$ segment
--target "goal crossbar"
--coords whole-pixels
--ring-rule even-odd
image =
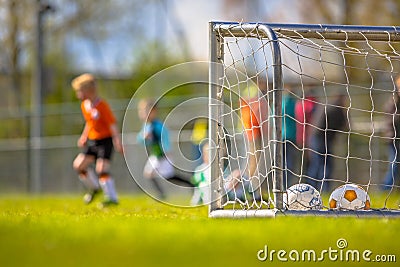
[[[400,41],[400,27],[376,26],[361,26],[339,25],[331,25],[297,24],[291,24],[243,23],[211,22],[212,30],[228,37],[233,35],[236,37],[255,36],[254,37],[270,38],[269,33],[270,29],[274,32],[278,32],[286,36],[293,38],[319,38],[338,40],[365,40],[367,39],[373,41]]]

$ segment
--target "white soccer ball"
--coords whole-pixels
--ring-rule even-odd
[[[287,193],[284,196],[284,205],[290,210],[314,210],[322,208],[322,201],[321,197],[319,193],[313,186],[303,183],[299,183],[292,186],[287,189]]]
[[[361,187],[357,185],[353,184],[347,184],[339,187],[334,190],[331,194],[329,201],[329,205],[330,209],[349,210],[366,210],[370,209],[370,198],[367,192]]]

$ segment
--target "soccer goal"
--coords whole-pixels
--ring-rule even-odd
[[[395,81],[400,73],[400,27],[347,26],[341,25],[310,25],[210,22],[209,27],[209,120],[211,187],[210,217],[274,217],[280,214],[346,216],[398,216],[400,200],[400,118],[400,102]]]

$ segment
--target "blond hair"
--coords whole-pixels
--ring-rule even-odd
[[[400,75],[398,75],[395,79],[395,83],[397,86],[399,90],[400,88]]]
[[[94,89],[96,85],[96,81],[94,76],[90,74],[86,73],[79,76],[72,80],[71,84],[74,90],[90,89]]]
[[[153,99],[149,99],[146,98],[142,99],[141,99],[138,104],[139,105],[143,107],[148,111],[149,111],[153,110],[157,108],[157,104]]]

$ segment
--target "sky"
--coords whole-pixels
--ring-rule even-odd
[[[223,0],[205,0],[201,1],[185,0],[168,0],[168,11],[171,18],[169,19],[165,16],[165,12],[150,9],[146,10],[147,14],[143,16],[147,21],[143,21],[142,25],[146,25],[149,29],[145,38],[153,39],[157,31],[165,31],[161,33],[168,50],[175,52],[182,48],[180,29],[186,37],[189,52],[194,60],[208,60],[208,21],[238,21],[245,20],[247,16],[257,19],[263,20],[278,1],[269,1],[269,7],[265,6],[264,1],[259,1],[260,8],[251,5],[246,6],[246,10],[227,10],[224,6],[227,2]],[[133,52],[141,47],[144,37],[136,38],[127,32],[121,31],[116,31],[117,33],[111,35],[105,40],[101,41],[85,40],[72,36],[68,45],[70,51],[75,54],[79,54],[76,67],[89,71],[113,74],[121,74],[131,71],[132,63],[138,55]],[[154,16],[157,16],[162,25],[168,25],[161,29],[155,22]],[[174,30],[172,23],[177,28]]]

